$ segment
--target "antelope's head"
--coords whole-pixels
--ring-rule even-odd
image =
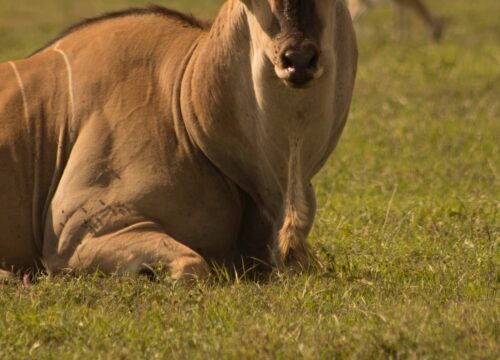
[[[246,7],[252,45],[253,56],[259,59],[261,66],[273,66],[275,75],[291,88],[303,88],[310,85],[332,67],[333,55],[333,34],[334,6],[338,0],[242,0]]]

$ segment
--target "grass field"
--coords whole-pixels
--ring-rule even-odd
[[[314,250],[328,266],[323,272],[298,276],[275,274],[270,282],[226,281],[222,277],[213,283],[191,287],[172,283],[166,278],[159,281],[113,277],[42,278],[28,289],[15,282],[0,286],[0,359],[100,358],[105,359],[166,358],[416,358],[497,359],[500,353],[500,107],[500,2],[496,0],[428,0],[435,12],[444,15],[447,27],[442,43],[431,44],[419,23],[412,23],[407,39],[399,42],[393,34],[390,7],[382,6],[370,13],[359,27],[360,63],[357,87],[350,119],[340,145],[316,181],[319,211],[311,239]],[[130,5],[143,5],[151,1],[0,0],[0,61],[25,56],[77,19]],[[214,15],[220,1],[198,0],[159,1],[207,17]]]

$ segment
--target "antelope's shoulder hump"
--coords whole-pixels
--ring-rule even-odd
[[[157,16],[164,17],[165,19],[177,21],[185,27],[199,29],[203,30],[207,29],[211,26],[210,22],[199,19],[191,15],[187,14],[171,9],[155,5],[153,5],[146,8],[131,8],[119,11],[111,12],[95,17],[86,19],[69,27],[55,38],[31,54],[30,57],[42,51],[67,36],[90,26],[109,20],[126,17],[137,16]]]

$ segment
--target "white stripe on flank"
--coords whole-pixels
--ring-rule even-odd
[[[72,68],[67,55],[66,54],[63,50],[59,48],[60,42],[59,42],[54,46],[54,51],[55,51],[61,54],[66,64],[68,75],[68,80],[69,96],[71,111],[71,119],[72,119],[70,124],[74,124],[75,114],[74,96],[73,87],[73,75]]]
[[[15,73],[18,84],[21,91],[23,102],[24,112],[26,123],[29,130],[29,114],[27,100],[25,89],[19,72],[15,64],[16,63],[14,63],[10,61],[9,63]]]

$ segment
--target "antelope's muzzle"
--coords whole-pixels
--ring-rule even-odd
[[[281,51],[276,71],[279,78],[285,81],[290,87],[301,88],[306,87],[311,81],[317,78],[321,75],[320,58],[320,52],[318,48],[310,42],[308,44],[291,47],[287,47]]]

